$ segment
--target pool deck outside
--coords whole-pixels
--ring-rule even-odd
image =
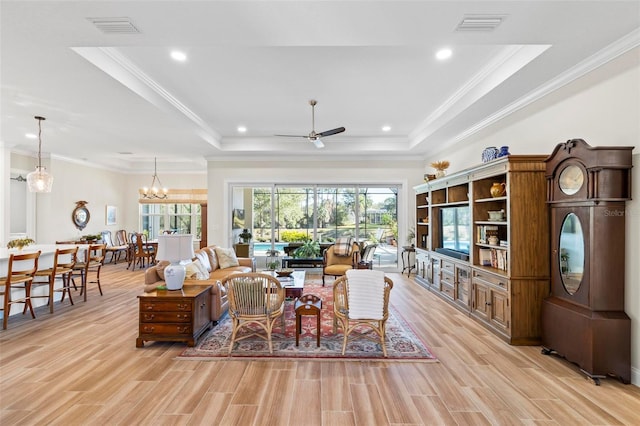
[[[381,268],[398,268],[398,257],[401,252],[402,248],[384,243],[379,243],[374,254],[374,267]],[[259,242],[254,244],[254,257],[257,259],[258,269],[266,268],[266,260],[267,262],[266,250],[271,249],[271,244]],[[279,258],[281,259],[284,255],[283,247],[289,243],[275,243],[275,247],[280,253]]]

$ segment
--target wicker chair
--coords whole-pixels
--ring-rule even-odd
[[[259,273],[239,273],[228,276],[223,283],[226,287],[229,301],[229,314],[232,320],[233,326],[229,352],[231,354],[235,342],[252,336],[259,336],[268,341],[270,353],[273,353],[273,349],[271,337],[273,326],[276,320],[280,317],[283,334],[285,329],[284,316],[284,310],[285,290],[277,279],[270,275]],[[251,333],[238,339],[237,334],[240,329],[248,324],[257,324],[265,330],[266,336],[259,333]]]
[[[363,269],[363,270],[347,270],[345,275],[336,279],[333,286],[334,308],[334,333],[337,333],[337,325],[342,328],[344,337],[343,341],[342,354],[345,354],[348,337],[353,334],[374,340],[365,333],[354,333],[354,330],[360,326],[368,326],[376,333],[382,348],[384,356],[387,357],[385,341],[385,330],[388,313],[389,295],[394,283],[380,271]]]

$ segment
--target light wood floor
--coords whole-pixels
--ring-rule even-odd
[[[135,349],[138,321],[137,295],[141,292],[142,272],[130,272],[120,265],[105,265],[102,275],[104,297],[92,286],[86,303],[76,296],[76,306],[57,305],[53,315],[39,308],[37,320],[10,317],[8,330],[0,332],[0,424],[97,424],[101,425],[162,424],[308,425],[499,424],[617,424],[640,425],[640,388],[606,378],[598,388],[584,378],[574,366],[562,360],[540,354],[540,347],[511,347],[403,275],[389,274],[395,284],[390,298],[439,358],[440,363],[324,361],[181,361],[173,359],[183,350],[183,344],[147,343],[145,348]]]

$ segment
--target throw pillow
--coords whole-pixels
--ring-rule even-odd
[[[239,266],[239,263],[233,248],[226,248],[216,247],[215,250],[219,265],[221,269],[229,268],[230,267]]]
[[[207,253],[203,251],[199,251],[195,253],[195,257],[199,260],[203,267],[209,272],[211,271],[211,267]]]
[[[185,265],[186,273],[186,279],[204,280],[208,279],[208,272],[203,272],[205,271],[203,267],[198,259]]]
[[[185,278],[188,279],[196,279],[197,274],[199,273],[199,269],[195,266],[193,262],[184,265],[186,270]]]
[[[158,277],[159,275],[160,280],[165,280],[164,271],[164,269],[171,263],[167,261],[160,261],[156,266],[156,270]]]
[[[195,279],[201,280],[205,280],[209,278],[209,273],[202,263],[197,259],[193,262],[194,266],[198,269],[198,275]]]

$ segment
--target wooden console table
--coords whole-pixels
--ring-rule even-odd
[[[138,296],[139,300],[139,335],[136,341],[136,347],[144,347],[144,341],[181,341],[186,342],[188,346],[193,347],[200,336],[212,326],[211,315],[211,285],[189,285],[180,290],[158,290]]]
[[[287,256],[288,257],[283,257],[282,262],[282,268],[292,268],[296,267],[305,268],[315,268],[323,266],[323,257],[309,258],[295,258]]]

